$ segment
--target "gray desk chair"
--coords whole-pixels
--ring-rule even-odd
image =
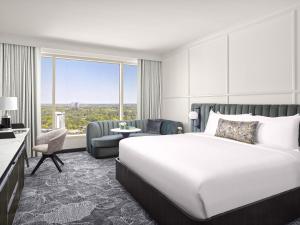
[[[12,125],[11,123],[12,129],[21,129],[25,128],[25,125],[22,123],[13,123]],[[29,162],[27,152],[27,150],[25,150],[25,159],[27,167],[29,167]]]
[[[63,165],[65,165],[57,155],[56,153],[62,150],[62,149],[67,132],[67,130],[65,129],[57,129],[41,135],[37,137],[36,146],[32,147],[34,151],[42,153],[42,157],[32,172],[31,175],[33,175],[44,161],[47,158],[51,158],[53,162],[59,171],[59,172],[63,172],[62,171],[58,163],[58,162]]]

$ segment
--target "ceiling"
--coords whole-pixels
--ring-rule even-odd
[[[197,38],[200,38],[231,26],[237,25],[287,7],[300,3],[300,0],[47,0],[0,0],[0,33],[13,35],[17,35],[48,40],[56,40],[68,42],[117,48],[138,51],[146,51],[152,54],[163,54]]]

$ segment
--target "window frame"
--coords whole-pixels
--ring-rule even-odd
[[[114,64],[118,64],[119,66],[119,120],[122,121],[124,117],[124,65],[137,66],[138,66],[138,63],[136,63],[125,61],[112,60],[99,58],[74,56],[69,55],[59,54],[42,53],[40,58],[49,58],[51,59],[52,67],[52,82],[51,86],[52,98],[51,104],[52,108],[52,125],[53,127],[55,122],[56,100],[56,59],[74,60],[81,61],[87,61],[101,63]],[[137,102],[137,113],[138,111],[138,100]],[[70,136],[76,136],[74,135],[67,135]],[[84,134],[79,134],[82,135],[86,135]],[[139,80],[138,76],[137,79]],[[137,95],[138,97],[138,92]],[[41,123],[40,126],[42,125]]]

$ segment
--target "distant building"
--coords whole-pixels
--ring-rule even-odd
[[[80,103],[78,102],[72,102],[70,105],[71,108],[75,109],[79,109],[80,107]]]
[[[65,113],[63,112],[55,112],[55,128],[65,128]]]

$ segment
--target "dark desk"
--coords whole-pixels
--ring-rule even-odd
[[[1,139],[0,142],[0,225],[11,225],[13,222],[14,216],[18,206],[18,204],[24,184],[24,168],[25,146],[25,139],[30,129],[24,129],[23,133],[16,134],[16,138],[12,139]]]

